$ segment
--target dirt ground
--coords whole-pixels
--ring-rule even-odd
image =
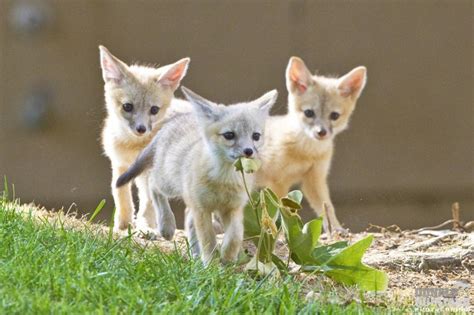
[[[375,298],[365,297],[364,303],[372,303],[376,305],[393,304],[409,305],[415,303],[415,290],[424,288],[457,289],[458,298],[464,298],[469,301],[470,312],[474,312],[474,234],[471,230],[465,231],[462,226],[453,230],[452,223],[441,226],[416,230],[404,231],[395,226],[385,227],[372,226],[364,233],[326,234],[321,235],[321,243],[328,243],[340,240],[347,240],[352,243],[370,234],[374,235],[374,242],[363,258],[364,263],[383,270],[388,274],[389,278],[388,290],[381,294],[377,294]],[[325,298],[335,299],[341,303],[348,303],[361,298],[359,293],[349,288],[345,288],[333,282],[325,276],[299,273],[296,266],[290,264],[291,273],[304,282],[308,299],[315,298],[322,298],[321,294],[330,286],[337,294]],[[109,228],[104,225],[90,224],[85,221],[63,213],[34,208],[33,215],[39,218],[44,218],[51,222],[61,220],[66,227],[74,229],[94,228],[107,233]],[[166,241],[162,239],[148,240],[138,236],[134,236],[134,240],[143,246],[155,248],[168,252],[180,247],[183,251],[186,247],[185,233],[181,230],[177,230],[174,241]],[[287,249],[282,237],[277,243],[276,253],[281,257],[287,257]],[[255,249],[250,242],[245,242],[244,247],[251,252]],[[28,212],[32,210],[31,205],[23,207],[23,211]]]

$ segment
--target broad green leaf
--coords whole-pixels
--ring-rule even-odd
[[[274,222],[276,226],[279,231],[281,230],[281,220],[280,209],[282,206],[279,202],[277,197],[270,188],[266,188],[262,191],[264,191],[266,207],[269,214],[273,219]]]
[[[361,289],[365,291],[382,291],[386,290],[388,283],[388,277],[386,273],[380,270],[362,264],[357,266],[328,266],[332,269],[325,272],[326,275],[339,282],[349,285],[357,285]]]
[[[240,250],[238,254],[238,256],[236,262],[237,265],[242,265],[247,263],[251,260],[251,256],[245,251],[244,250]]]
[[[300,236],[302,228],[302,222],[300,216],[296,213],[287,208],[283,207],[279,209],[282,217],[282,221],[286,237],[289,243],[293,243]]]
[[[299,264],[304,264],[305,261],[310,261],[312,258],[311,253],[318,243],[319,238],[321,233],[322,225],[322,218],[317,218],[306,223],[303,227],[300,237],[295,240],[297,241],[292,243],[294,244],[289,245],[291,251],[293,256],[298,256]]]
[[[300,191],[292,191],[286,197],[280,199],[268,188],[252,195],[252,202],[245,207],[244,226],[245,238],[251,238],[257,248],[257,253],[246,266],[245,270],[255,270],[260,274],[274,277],[273,273],[286,270],[286,264],[274,254],[276,240],[282,226],[284,230],[292,260],[301,266],[302,271],[322,272],[336,281],[349,285],[357,285],[364,290],[384,290],[387,286],[388,279],[385,273],[363,264],[361,260],[363,255],[372,242],[372,235],[348,247],[346,240],[327,245],[317,246],[322,228],[322,218],[315,219],[303,225],[301,218],[298,214],[303,196]],[[255,165],[250,164],[244,167],[245,159],[238,159],[235,163],[236,169],[244,172],[246,168],[251,171],[256,170]]]
[[[301,191],[297,190],[295,190],[290,192],[289,192],[287,196],[289,198],[301,205],[303,199],[303,195]]]
[[[373,236],[371,235],[345,248],[327,261],[326,265],[332,269],[326,272],[326,274],[335,280],[348,285],[358,285],[360,289],[371,291],[382,291],[387,288],[388,278],[385,272],[376,269],[363,264],[361,260],[364,253],[371,244],[373,240]]]
[[[311,253],[313,262],[316,265],[322,265],[328,262],[330,259],[341,251],[348,246],[348,242],[346,241],[340,241],[335,243],[316,247]]]
[[[274,254],[272,254],[272,260],[274,264],[278,267],[281,272],[286,271],[287,271],[287,266],[279,257]]]
[[[237,171],[242,171],[246,173],[253,173],[257,171],[261,166],[261,161],[257,159],[250,159],[241,157],[233,163]]]
[[[310,221],[303,226],[300,218],[297,214],[290,211],[286,208],[281,208],[282,220],[284,229],[291,254],[291,258],[298,264],[303,265],[310,264],[312,261],[311,253],[317,244],[321,233],[322,225],[322,218],[318,218]]]
[[[323,273],[333,269],[332,268],[326,265],[303,265],[302,267],[301,265],[300,271],[307,272],[318,272]]]
[[[236,171],[243,171],[242,161],[241,158],[239,158],[235,160],[233,164]]]
[[[278,201],[278,197],[271,190],[267,188],[266,187],[263,191],[265,196],[265,201],[267,210],[270,216],[275,219],[279,215],[279,211],[278,211],[281,206]]]
[[[262,215],[261,214],[260,199],[259,194],[255,192],[252,196],[253,203],[256,205],[256,209],[253,208],[250,202],[244,207],[244,237],[246,238],[255,237],[259,236],[261,231],[259,219]],[[256,245],[258,241],[258,238],[254,238],[253,240]],[[256,216],[258,211],[258,217]]]
[[[367,249],[371,244],[374,236],[370,235],[362,239],[346,248],[341,251],[336,255],[329,260],[328,263],[334,265],[356,265],[361,263],[361,259],[363,255]]]
[[[272,199],[272,200],[275,204],[276,205],[280,204],[278,202],[279,199],[277,195],[269,188],[264,188],[265,193],[269,195],[270,199]]]
[[[289,198],[285,197],[281,199],[281,203],[285,206],[289,208],[294,209],[300,210],[302,208],[300,204]]]

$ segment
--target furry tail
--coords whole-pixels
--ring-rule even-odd
[[[139,155],[135,161],[128,169],[128,170],[119,177],[116,182],[116,187],[118,188],[128,183],[132,180],[138,176],[143,172],[151,167],[153,163],[153,159],[155,150],[153,142],[143,150]]]

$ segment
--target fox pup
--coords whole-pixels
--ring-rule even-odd
[[[302,184],[302,191],[312,207],[320,217],[324,214],[323,204],[327,205],[328,211],[324,229],[342,229],[330,199],[327,178],[333,153],[335,135],[346,129],[357,100],[366,84],[366,68],[362,66],[356,68],[340,78],[330,78],[311,74],[302,60],[292,56],[286,70],[286,83],[289,94],[288,99],[288,113],[283,116],[273,116],[267,121],[265,145],[261,153],[262,161],[262,166],[257,175],[258,185],[270,187],[280,198],[285,195],[293,184]]]
[[[258,99],[251,102],[227,106],[219,105],[207,100],[183,87],[183,93],[192,105],[192,112],[177,115],[166,123],[151,143],[140,155],[136,162],[117,180],[117,186],[121,186],[137,176],[145,169],[152,167],[149,177],[149,188],[156,211],[170,211],[163,203],[166,198],[182,197],[188,209],[186,227],[188,238],[191,244],[199,244],[193,248],[199,252],[202,260],[206,265],[210,260],[216,247],[216,238],[212,220],[213,211],[218,215],[224,227],[224,236],[221,253],[221,261],[226,262],[235,261],[241,246],[243,235],[243,208],[248,199],[240,176],[234,169],[233,163],[238,157],[257,158],[264,141],[265,121],[271,108],[276,100],[277,94],[276,90],[270,91]],[[248,176],[248,182],[251,187],[254,182],[254,176]]]
[[[141,151],[150,143],[157,131],[173,99],[173,94],[180,83],[181,79],[185,76],[190,59],[184,58],[172,64],[158,68],[154,68],[135,65],[128,66],[110,53],[105,47],[100,46],[100,59],[103,76],[107,114],[102,133],[102,142],[104,151],[111,161],[112,169],[112,192],[116,209],[114,221],[114,228],[116,232],[124,231],[131,224],[134,210],[130,184],[120,188],[115,187],[115,183],[120,174],[126,171]],[[147,181],[144,174],[135,180],[139,193],[139,209],[136,221],[136,228],[143,232],[153,232],[156,228],[157,219],[148,194]],[[168,225],[168,230],[161,231],[164,238],[171,238],[174,234],[175,225],[174,220]]]

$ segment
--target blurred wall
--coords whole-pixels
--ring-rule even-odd
[[[109,212],[114,205],[109,191],[110,163],[101,153],[99,136],[104,115],[103,90],[97,45],[103,44],[124,61],[167,64],[186,56],[192,57],[190,70],[182,83],[208,98],[221,102],[249,100],[275,87],[281,93],[274,113],[285,113],[287,95],[284,82],[284,71],[290,55],[301,56],[310,68],[322,74],[344,74],[360,64],[368,67],[368,84],[360,99],[349,130],[338,137],[330,184],[335,205],[340,219],[353,229],[362,229],[370,223],[408,227],[436,224],[450,217],[450,203],[460,200],[463,219],[474,219],[474,128],[472,62],[473,58],[472,1],[263,1],[114,1],[110,0],[70,1],[0,0],[0,174],[5,174],[23,202],[34,201],[49,207],[68,207],[74,202],[81,211],[92,210],[101,198],[107,199]],[[305,216],[313,215],[306,209]]]

